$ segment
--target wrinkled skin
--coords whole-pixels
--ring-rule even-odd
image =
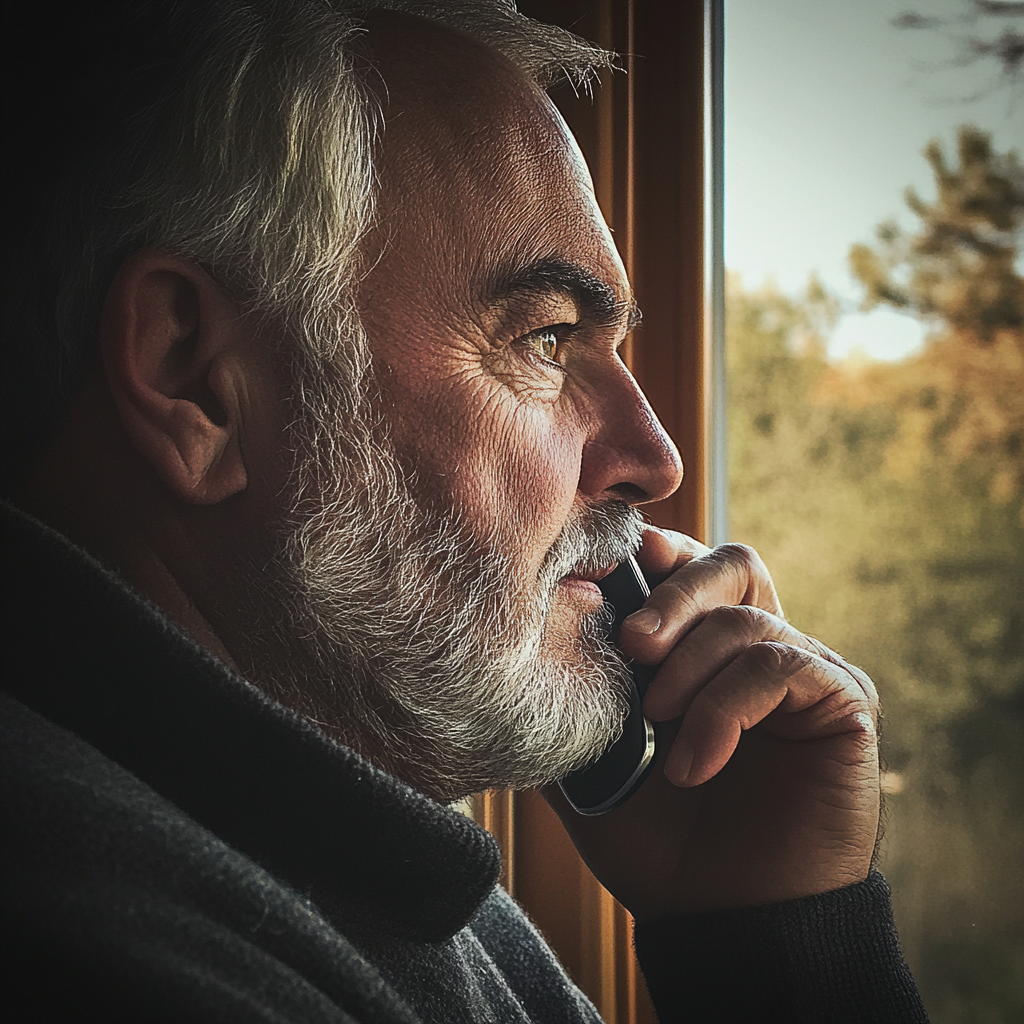
[[[388,88],[380,202],[382,224],[374,243],[380,254],[359,298],[378,368],[385,410],[398,455],[416,478],[423,499],[460,510],[481,535],[497,528],[531,580],[575,505],[605,500],[650,501],[672,492],[682,476],[678,455],[617,353],[630,313],[630,293],[624,270],[593,197],[589,175],[571,135],[547,98],[490,53],[440,31],[381,17],[373,35]],[[553,259],[581,268],[619,305],[609,310],[587,310],[564,288],[533,286],[494,298],[496,281]],[[572,632],[580,614],[601,601],[593,583],[567,583],[555,608],[552,634]],[[559,336],[556,358],[546,358],[534,333],[555,326]]]
[[[367,246],[374,263],[359,298],[374,355],[382,407],[400,460],[422,502],[456,512],[476,536],[509,554],[518,574],[509,590],[527,594],[552,543],[575,510],[611,500],[641,504],[671,494],[682,478],[678,454],[616,352],[629,328],[630,289],[578,150],[549,100],[492,51],[404,16],[374,16],[369,31],[385,114],[378,230]],[[785,623],[764,565],[744,547],[708,551],[688,538],[651,529],[639,557],[646,572],[664,580],[622,635],[626,655],[662,667],[645,700],[661,734],[659,768],[628,804],[599,819],[583,819],[549,795],[587,862],[612,892],[641,919],[691,909],[748,905],[825,891],[866,877],[878,827],[878,783],[874,692],[867,677]],[[251,624],[240,620],[238,561],[266,547],[265,524],[278,507],[289,464],[282,400],[289,386],[276,343],[202,267],[159,250],[142,250],[127,258],[108,289],[100,333],[103,361],[92,368],[71,412],[18,501],[115,568],[216,655],[232,665]],[[602,600],[594,579],[569,574],[558,587],[542,657],[571,657],[574,629]]]
[[[623,628],[620,647],[639,662],[661,666],[645,698],[645,712],[656,725],[659,750],[656,769],[633,799],[599,819],[575,815],[556,789],[546,793],[596,876],[640,919],[690,911],[756,905],[835,889],[864,879],[870,867],[878,826],[877,696],[869,678],[818,642],[799,633],[784,620],[769,575],[754,551],[739,545],[724,545],[711,551],[683,535],[648,531],[639,560],[648,575],[668,575],[637,616],[644,631],[658,622],[656,633]]]
[[[580,265],[614,292],[623,312],[629,303],[628,285],[575,146],[549,101],[491,58],[477,64],[469,47],[439,75],[421,49],[423,37],[388,22],[389,57],[382,65],[390,96],[381,206],[385,213],[381,259],[368,282],[364,314],[377,354],[387,368],[385,397],[400,453],[430,497],[457,506],[483,532],[495,519],[511,524],[531,574],[575,504],[616,498],[641,503],[669,494],[681,479],[678,458],[616,353],[627,326],[624,319],[599,323],[567,295],[538,290],[502,308],[485,305],[486,282],[495,272],[550,257]],[[649,531],[640,558],[645,571],[667,577],[648,602],[660,625],[651,633],[640,615],[620,641],[627,656],[662,667],[646,698],[646,711],[661,727],[662,767],[626,806],[599,819],[581,819],[554,792],[549,796],[597,877],[639,918],[702,908],[749,905],[824,891],[864,879],[870,866],[879,815],[874,690],[866,676],[785,622],[766,568],[752,552],[734,545],[710,552],[682,535]],[[569,323],[552,365],[530,345],[529,331]],[[561,623],[597,597],[591,582],[566,579]],[[472,82],[472,102],[453,100],[460,76]],[[443,40],[430,53],[445,66]]]

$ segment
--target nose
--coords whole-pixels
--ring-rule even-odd
[[[683,477],[683,467],[678,450],[664,429],[637,383],[623,363],[616,357],[614,368],[593,393],[591,430],[582,453],[579,489],[589,499],[614,497],[635,504],[650,502],[667,497],[679,487]]]

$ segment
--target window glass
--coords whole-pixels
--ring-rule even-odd
[[[725,0],[725,223],[729,535],[758,548],[772,569],[789,619],[871,673],[883,698],[887,828],[879,861],[892,886],[903,946],[936,1023],[1024,1020],[1024,513],[1024,293],[1021,236],[1024,184],[1017,147],[1024,138],[1024,4],[965,0]]]

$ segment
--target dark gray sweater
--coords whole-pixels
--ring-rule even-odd
[[[476,825],[378,770],[229,671],[111,573],[59,535],[9,507],[4,507],[3,835],[3,1007],[6,1021],[203,1022],[595,1022],[598,1016],[512,900],[495,884],[500,858],[492,838]],[[655,922],[638,928],[636,945],[662,1021],[920,1022],[926,1019],[912,980],[900,956],[884,881],[876,875],[860,886],[770,907]]]

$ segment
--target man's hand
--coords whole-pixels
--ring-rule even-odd
[[[736,544],[711,550],[683,535],[648,529],[638,560],[647,575],[662,579],[641,611],[626,620],[619,643],[625,655],[641,663],[662,666],[644,701],[646,714],[656,725],[659,752],[653,775],[625,805],[597,819],[576,815],[556,790],[546,793],[588,864],[610,891],[640,920],[691,911],[755,905],[827,891],[864,879],[869,871],[878,825],[877,694],[868,676],[786,622],[768,572],[754,551]]]

